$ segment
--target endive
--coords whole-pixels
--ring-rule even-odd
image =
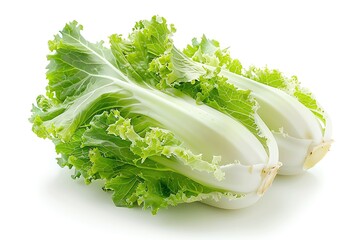
[[[48,56],[49,62],[47,76],[48,82],[46,96],[39,96],[31,118],[33,130],[39,137],[52,139],[59,155],[58,164],[63,167],[75,168],[74,178],[83,176],[87,183],[97,179],[104,180],[104,190],[113,191],[113,201],[118,206],[128,206],[141,205],[155,213],[160,208],[187,202],[202,201],[212,205],[224,208],[236,208],[248,206],[256,202],[270,185],[280,165],[278,161],[278,149],[273,135],[256,113],[257,105],[249,91],[242,91],[225,82],[221,91],[210,93],[208,97],[216,108],[233,113],[228,115],[204,104],[199,104],[192,98],[176,89],[157,89],[151,72],[140,74],[124,56],[120,50],[116,36],[111,37],[111,50],[103,46],[103,41],[95,44],[86,40],[81,34],[82,26],[75,21],[66,25],[62,31],[48,44],[52,53]],[[222,96],[222,90],[230,92],[227,102]]]
[[[188,45],[182,52],[174,46],[172,38],[175,28],[167,24],[165,19],[160,17],[154,17],[149,21],[145,20],[137,23],[128,38],[114,35],[111,39],[123,56],[131,65],[135,72],[127,72],[131,75],[145,76],[160,89],[171,87],[175,88],[191,96],[195,99],[219,110],[228,115],[235,117],[232,111],[223,108],[213,101],[212,93],[217,92],[226,92],[220,101],[228,102],[227,97],[232,93],[224,89],[224,81],[240,90],[250,90],[259,104],[258,114],[271,130],[276,139],[279,148],[280,162],[284,163],[280,170],[280,174],[298,174],[315,165],[326,153],[329,149],[331,144],[331,123],[329,118],[310,92],[301,87],[296,77],[287,78],[279,71],[266,68],[262,69],[253,66],[246,70],[242,66],[239,60],[231,58],[227,49],[220,49],[219,42],[202,37],[201,41],[194,39],[192,45]],[[237,102],[232,102],[228,104],[234,106]],[[149,74],[149,69],[154,74]]]

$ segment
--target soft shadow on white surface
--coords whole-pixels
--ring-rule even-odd
[[[150,211],[144,211],[139,208],[116,208],[111,201],[111,194],[103,192],[101,188],[101,183],[95,182],[87,186],[81,179],[75,181],[70,178],[69,170],[63,169],[45,184],[43,190],[48,202],[56,207],[56,213],[60,209],[66,218],[72,219],[77,218],[75,222],[80,222],[84,224],[101,219],[102,228],[109,230],[121,232],[124,228],[135,229],[140,225],[144,226],[143,230],[157,229],[163,232],[177,232],[187,234],[200,235],[204,232],[208,233],[222,233],[220,232],[255,234],[260,230],[264,233],[271,230],[285,227],[294,219],[314,200],[321,187],[321,180],[309,172],[299,176],[278,176],[270,189],[258,203],[249,208],[237,210],[222,210],[199,203],[181,205],[167,209],[160,210],[156,216],[152,216]]]
[[[180,225],[185,228],[193,228],[199,231],[218,231],[220,225],[223,231],[232,232],[236,231],[241,232],[247,232],[264,231],[276,228],[283,228],[289,222],[299,214],[301,214],[301,209],[305,208],[315,196],[321,184],[315,176],[308,173],[303,175],[294,177],[282,176],[278,176],[271,188],[258,203],[248,208],[237,210],[224,210],[198,204],[190,207],[183,205],[160,213],[159,222],[172,226],[178,227]]]

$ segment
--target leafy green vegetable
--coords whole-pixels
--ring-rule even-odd
[[[140,205],[156,213],[159,208],[197,201],[202,201],[215,206],[227,208],[236,208],[250,205],[257,201],[272,181],[278,167],[278,152],[275,141],[271,133],[256,113],[257,105],[248,90],[238,90],[217,75],[216,71],[205,72],[203,83],[198,86],[202,89],[201,95],[196,93],[196,100],[185,94],[188,90],[165,87],[168,80],[148,69],[160,50],[164,52],[172,45],[169,35],[161,33],[172,33],[175,29],[166,25],[165,18],[153,17],[152,22],[161,25],[153,25],[144,21],[137,23],[134,29],[134,39],[124,40],[120,35],[111,35],[110,40],[111,49],[104,47],[103,42],[91,43],[81,35],[82,26],[75,21],[68,24],[49,43],[49,48],[52,53],[48,55],[48,64],[46,96],[41,95],[37,99],[37,104],[33,106],[31,119],[33,130],[39,137],[52,139],[58,156],[58,164],[63,167],[75,168],[73,178],[84,177],[86,184],[98,179],[105,181],[104,189],[113,192],[113,200],[116,205],[129,207]],[[153,41],[144,45],[149,39]]]
[[[240,89],[250,89],[260,106],[258,113],[266,124],[273,132],[279,148],[280,160],[284,165],[280,170],[280,174],[297,174],[308,168],[313,166],[325,155],[331,144],[332,129],[330,118],[321,107],[310,91],[302,87],[296,76],[288,77],[284,76],[279,70],[252,66],[247,69],[243,68],[239,60],[230,58],[229,49],[221,49],[218,41],[207,39],[204,35],[200,41],[193,39],[192,44],[187,46],[182,53],[193,60],[192,65],[200,64],[207,67],[221,69],[219,75],[228,79],[228,82]],[[318,155],[313,153],[317,151],[323,152]],[[189,64],[189,58],[186,63]]]

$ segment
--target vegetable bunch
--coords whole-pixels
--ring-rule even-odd
[[[271,184],[280,166],[280,174],[297,174],[315,165],[327,152],[331,143],[331,128],[329,119],[311,93],[301,87],[296,77],[287,78],[277,70],[253,67],[244,70],[239,60],[231,58],[228,49],[221,49],[219,43],[204,36],[199,40],[195,39],[182,51],[176,48],[171,37],[176,29],[161,17],[155,16],[150,20],[138,21],[128,37],[115,34],[110,36],[110,47],[105,47],[103,42],[91,43],[81,35],[82,27],[75,21],[68,24],[49,42],[48,69],[46,76],[48,83],[45,95],[37,96],[37,103],[33,106],[31,119],[33,131],[40,137],[51,139],[59,156],[57,160],[60,167],[75,168],[73,178],[83,177],[87,184],[101,178],[104,182],[104,190],[112,191],[113,201],[118,206],[132,207],[138,205],[148,208],[155,214],[160,208],[197,201],[223,208],[237,208],[249,206],[257,201]]]

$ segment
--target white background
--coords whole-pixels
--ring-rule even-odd
[[[360,239],[359,228],[360,203],[359,192],[360,161],[359,154],[359,94],[360,68],[359,8],[355,1],[225,1],[129,1],[13,1],[0,2],[0,105],[0,132],[2,140],[0,154],[0,239],[118,239],[306,239],[325,238]],[[174,37],[177,45],[182,47],[193,38],[204,33],[209,37],[218,39],[224,47],[231,46],[232,55],[241,59],[245,65],[252,64],[277,68],[288,74],[296,74],[302,83],[313,91],[333,120],[335,144],[324,160],[306,174],[294,177],[277,177],[271,188],[257,204],[246,209],[233,211],[217,209],[197,203],[162,210],[155,216],[138,208],[130,209],[114,207],[109,194],[103,192],[97,183],[87,186],[80,180],[72,181],[70,171],[57,166],[53,147],[50,142],[37,138],[31,131],[31,126],[27,119],[30,115],[31,106],[38,94],[43,93],[46,85],[45,74],[47,42],[67,22],[75,19],[84,25],[84,34],[89,40],[96,41],[102,39],[113,33],[128,33],[137,20],[150,18],[153,14],[159,14],[167,18],[178,30]]]

